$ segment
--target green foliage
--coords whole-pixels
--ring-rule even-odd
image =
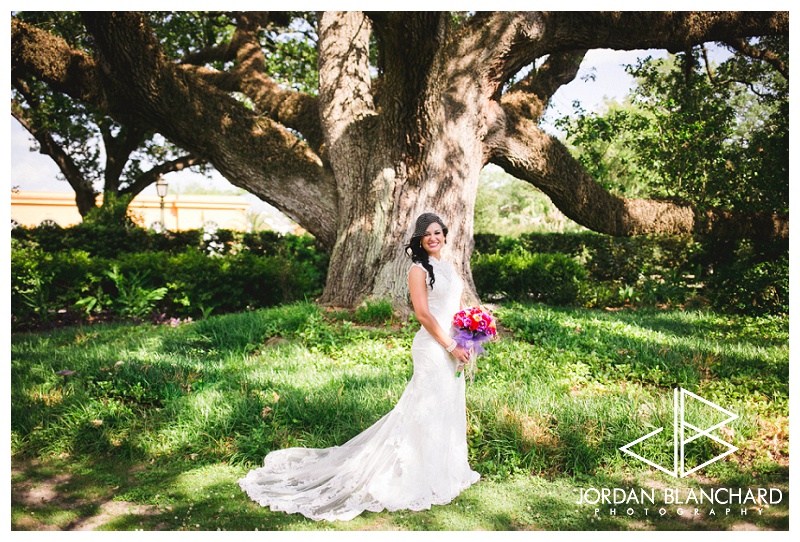
[[[197,310],[221,312],[231,312],[248,308],[270,306],[315,294],[321,289],[320,285],[309,279],[301,263],[274,257],[260,257],[245,252],[217,257],[210,257],[198,250],[188,250],[170,258],[163,279],[172,293],[174,306],[166,312],[181,315],[197,315]]]
[[[152,171],[156,165],[162,174],[185,167],[173,162],[188,155],[160,135],[126,124],[51,88],[31,76],[12,80],[12,108],[25,122],[31,132],[39,137],[49,137],[74,167],[68,172],[71,187],[78,192],[80,201],[92,201],[99,192],[104,195],[103,206],[107,205],[113,196],[125,196],[129,200],[157,178]],[[262,45],[267,70],[272,81],[284,87],[315,95],[318,87],[315,18],[314,12],[277,12],[257,36]],[[167,57],[177,63],[198,51],[225,46],[234,35],[237,13],[184,12],[148,12],[152,27]],[[62,38],[79,51],[93,51],[92,39],[86,31],[79,12],[58,11],[38,12],[14,12],[14,17]],[[221,71],[232,68],[225,60],[214,60],[207,63],[208,68]],[[212,167],[201,161],[188,167],[197,173],[208,174]],[[240,92],[232,93],[236,98],[246,100]]]
[[[150,288],[145,287],[148,272],[134,273],[127,277],[122,274],[117,265],[113,265],[112,269],[104,273],[113,281],[116,290],[115,294],[107,295],[101,289],[97,294],[80,299],[75,305],[90,313],[96,309],[102,309],[108,299],[113,312],[124,318],[140,319],[150,315],[153,311],[157,302],[164,298],[168,290],[166,287]]]
[[[574,116],[561,118],[556,124],[566,131],[568,140],[581,163],[605,187],[625,197],[660,197],[692,202],[702,209],[716,207],[747,211],[788,212],[788,81],[766,63],[735,55],[718,66],[705,66],[702,60],[703,48],[697,47],[691,51],[657,60],[647,57],[626,68],[638,83],[623,104],[609,103],[606,111],[588,114],[577,104]],[[788,42],[784,37],[764,41],[788,63]]]
[[[211,313],[224,313],[274,305],[317,296],[321,292],[327,272],[328,255],[318,249],[313,238],[261,232],[250,234],[217,229],[214,234],[218,248],[209,253],[202,231],[159,234],[136,227],[126,227],[113,220],[111,224],[99,220],[65,229],[47,225],[39,228],[16,228],[12,234],[12,304],[13,326],[17,329],[39,325],[57,319],[62,323],[82,319],[104,318],[110,316],[143,318],[155,310],[165,319],[205,316]],[[87,250],[71,248],[86,240]],[[103,236],[96,239],[90,232]]]
[[[167,56],[174,60],[178,59],[197,49],[217,46],[231,38],[235,29],[229,14],[221,12],[207,13],[192,11],[180,12],[148,12],[153,28]],[[221,61],[217,61],[211,65],[217,69],[223,69],[224,65]]]
[[[733,261],[719,269],[712,277],[711,304],[716,310],[754,315],[761,314],[789,314],[789,260],[788,243],[763,243],[759,245],[744,240],[733,253]]]
[[[52,253],[42,250],[35,241],[12,239],[11,248],[11,287],[12,325],[17,326],[27,321],[46,322],[53,320],[60,311],[76,302],[81,296],[82,286],[92,283],[95,270],[86,252],[71,250]]]
[[[14,256],[11,260],[11,301],[12,307],[16,307],[16,313],[20,316],[27,316],[32,313],[40,317],[48,312],[48,296],[43,294],[42,288],[46,284],[40,268],[40,263],[43,258],[43,252],[36,243],[23,241],[11,238],[11,251]]]
[[[586,272],[580,264],[570,257],[560,254],[533,254],[525,252],[477,255],[471,262],[475,284],[479,293],[491,296],[501,296],[515,300],[534,300],[556,305],[573,304],[576,300],[580,284],[586,277]]]
[[[131,197],[117,197],[112,194],[107,194],[103,205],[90,211],[81,222],[65,230],[60,245],[66,247],[84,250],[93,255],[107,258],[111,258],[122,252],[130,251],[134,247],[150,247],[153,235],[146,230],[137,226],[128,207]]]
[[[581,226],[565,217],[543,193],[529,183],[517,180],[494,166],[488,166],[482,170],[475,204],[474,223],[475,231],[484,234],[491,234],[514,237],[531,232],[571,232],[585,230]]]
[[[553,304],[577,304],[587,307],[662,307],[712,306],[718,310],[754,314],[786,314],[788,310],[788,245],[784,242],[761,242],[754,246],[753,242],[696,238],[689,236],[644,236],[617,238],[588,232],[571,234],[523,234],[517,238],[503,237],[492,234],[476,234],[472,264],[473,278],[480,295],[513,299],[534,299]],[[543,255],[567,257],[573,261],[551,277],[528,270],[535,258]],[[559,288],[559,295],[543,295],[537,289]]]
[[[623,197],[648,197],[657,181],[656,173],[648,164],[637,155],[635,143],[639,141],[643,134],[653,129],[649,120],[631,104],[620,104],[614,101],[605,103],[607,110],[600,114],[587,113],[577,102],[572,116],[564,117],[556,121],[556,126],[565,131],[574,154],[585,169],[598,183],[608,190]]]
[[[275,82],[291,89],[316,95],[318,86],[316,37],[316,14],[312,12],[286,12],[288,25],[273,21],[261,29],[258,37],[264,52],[266,63],[266,71]],[[165,51],[170,58],[177,61],[196,50],[212,47],[220,47],[229,42],[235,31],[236,13],[183,11],[179,12],[149,12],[150,19]],[[215,69],[222,71],[227,67],[224,61],[216,60],[208,64]]]
[[[288,28],[266,32],[264,36],[264,42],[266,53],[267,70],[273,80],[282,84],[289,88],[315,96],[318,92],[317,47],[316,20],[316,14],[312,12],[304,12],[296,14]]]
[[[671,269],[680,268],[694,263],[702,250],[700,243],[690,236],[651,236],[615,237],[587,232],[572,234],[551,234],[547,235],[529,234],[521,236],[517,241],[519,247],[533,253],[562,253],[573,257],[583,262],[590,275],[597,280],[634,281],[640,276],[666,272]]]

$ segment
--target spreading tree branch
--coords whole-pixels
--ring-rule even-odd
[[[712,41],[725,42],[749,35],[789,34],[789,12],[660,12],[656,11],[638,12],[498,12],[491,16],[475,17],[471,32],[484,32],[487,36],[488,64],[494,64],[497,84],[502,85],[521,69],[543,56],[561,52],[605,48],[620,50],[649,49],[666,49],[672,52],[682,51],[699,44]]]
[[[302,134],[309,146],[319,153],[323,142],[317,98],[301,92],[282,89],[266,72],[266,61],[258,35],[260,29],[274,17],[274,12],[243,12],[235,15],[236,28],[230,41],[224,44],[209,47],[186,55],[180,65],[183,69],[222,91],[231,92],[241,92],[251,99],[259,112],[289,128]],[[206,68],[202,64],[215,61],[225,62],[236,61],[231,70],[221,71]]]
[[[771,65],[782,75],[787,79],[789,78],[789,67],[780,58],[776,53],[768,49],[759,49],[749,44],[744,39],[730,39],[723,42],[733,50],[751,58],[765,61]]]
[[[11,78],[22,79],[32,75],[45,82],[55,91],[69,95],[80,101],[91,104],[101,109],[105,106],[105,94],[97,76],[97,67],[93,58],[81,51],[74,49],[64,40],[36,27],[20,21],[12,17],[11,22]]]
[[[40,153],[49,156],[55,163],[76,194],[76,203],[79,212],[83,217],[92,209],[96,207],[96,199],[97,193],[89,180],[85,178],[81,170],[68,154],[57,142],[48,130],[38,127],[36,123],[32,121],[27,111],[18,100],[12,98],[11,111],[13,117],[35,138],[39,145]],[[33,108],[36,102],[32,101],[28,105]]]
[[[545,193],[566,216],[594,231],[616,236],[629,236],[653,233],[672,234],[694,234],[724,237],[788,238],[789,217],[759,213],[747,214],[721,210],[699,211],[695,206],[665,201],[621,198],[610,193],[590,176],[564,145],[538,128],[530,119],[516,114],[514,104],[505,105],[507,124],[505,136],[495,147],[491,160],[513,176],[531,183]]]
[[[335,239],[336,194],[334,180],[319,158],[302,140],[269,118],[254,114],[238,101],[188,75],[165,58],[144,14],[132,12],[92,12],[83,14],[87,28],[92,34],[102,57],[100,71],[104,83],[114,89],[109,109],[113,116],[152,128],[191,153],[207,159],[232,183],[261,197],[301,224],[326,246],[332,246]]]
[[[112,131],[110,122],[106,119],[97,123],[103,139],[106,156],[106,165],[104,169],[104,192],[119,192],[120,180],[125,167],[131,155],[141,144],[145,136],[145,130],[137,127],[122,127],[116,137]]]
[[[577,74],[586,50],[551,54],[538,70],[531,70],[528,75],[510,87],[499,101],[507,106],[514,103],[518,115],[523,115],[528,118],[539,120],[543,114],[552,95],[562,86],[573,80]]]
[[[640,49],[666,49],[674,53],[705,42],[720,41],[747,35],[787,34],[789,30],[789,12],[668,12],[648,11],[639,12],[542,12],[545,30],[541,35],[543,53],[549,54],[560,50],[602,48],[625,50]]]
[[[121,190],[119,194],[134,197],[147,187],[156,182],[160,176],[172,172],[177,172],[189,167],[206,163],[206,161],[190,154],[162,163],[139,175],[136,179]]]
[[[673,233],[693,233],[726,236],[788,237],[788,217],[765,215],[742,215],[720,210],[701,212],[692,206],[663,201],[626,199],[615,196],[600,186],[570,154],[562,144],[539,129],[536,122],[559,82],[573,77],[582,51],[598,47],[618,49],[663,48],[676,52],[707,41],[719,41],[723,37],[788,33],[788,12],[766,13],[587,12],[575,13],[544,12],[540,13],[507,13],[480,19],[480,26],[492,36],[489,61],[493,66],[495,90],[517,71],[543,55],[549,55],[546,65],[552,60],[553,73],[562,73],[561,77],[552,77],[546,69],[540,82],[537,73],[531,73],[502,96],[488,154],[490,160],[514,176],[532,183],[548,195],[559,209],[575,221],[593,230],[614,235],[635,235],[654,232]],[[575,59],[560,55],[577,51]],[[562,63],[564,69],[554,69]]]
[[[586,49],[551,54],[539,69],[535,71],[535,76],[532,75],[522,80],[509,90],[514,91],[518,86],[520,90],[526,90],[539,98],[543,102],[548,102],[560,87],[569,83],[576,77],[579,69],[587,50]]]

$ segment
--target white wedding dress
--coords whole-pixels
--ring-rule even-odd
[[[412,343],[413,375],[396,406],[373,425],[344,444],[325,449],[291,448],[272,452],[266,456],[263,467],[250,471],[238,484],[254,501],[275,511],[298,513],[315,520],[350,520],[364,511],[427,510],[433,504],[446,504],[481,477],[471,469],[467,460],[465,392],[465,376],[456,377],[456,361],[423,327],[416,334]],[[449,331],[453,315],[459,310],[463,284],[451,263],[430,258],[436,280],[433,289],[428,287],[429,310],[444,329]]]

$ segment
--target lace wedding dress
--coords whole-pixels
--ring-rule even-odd
[[[465,395],[465,380],[463,374],[456,378],[456,360],[422,327],[415,336],[412,344],[413,376],[393,410],[363,432],[342,445],[324,449],[292,448],[272,452],[266,456],[263,467],[250,471],[238,484],[254,501],[275,511],[298,513],[315,520],[350,520],[364,511],[427,510],[433,504],[446,504],[480,478],[479,474],[470,469],[467,458]],[[436,280],[433,289],[428,287],[429,310],[446,331],[450,329],[452,316],[459,310],[463,284],[451,263],[430,258]]]

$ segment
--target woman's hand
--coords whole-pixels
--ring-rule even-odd
[[[470,358],[470,351],[460,346],[456,346],[456,348],[450,354],[455,357],[458,363],[457,366],[457,370],[462,370],[468,362]]]

